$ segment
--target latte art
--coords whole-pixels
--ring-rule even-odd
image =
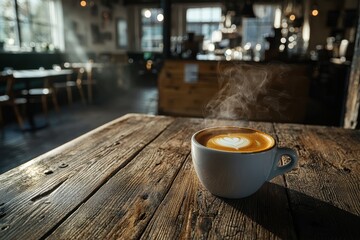
[[[235,152],[250,153],[264,151],[271,148],[275,145],[275,140],[269,135],[265,133],[252,129],[233,127],[219,127],[217,128],[210,128],[203,131],[199,133],[196,137],[197,141],[201,144],[209,148],[216,150]]]
[[[237,150],[244,147],[248,146],[250,143],[249,139],[236,137],[231,137],[231,134],[227,134],[229,135],[223,137],[219,136],[218,136],[215,138],[209,140],[209,141],[213,141],[214,143],[219,145],[225,147],[233,148]],[[208,143],[209,145],[209,142]]]

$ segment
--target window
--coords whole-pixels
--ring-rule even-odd
[[[117,26],[116,30],[117,34],[117,47],[120,48],[125,48],[128,46],[127,29],[127,23],[125,19],[123,19],[119,18],[118,20],[117,18]]]
[[[251,45],[252,48],[255,48],[255,46],[260,44],[263,51],[267,47],[266,44],[265,37],[273,34],[273,29],[276,9],[279,7],[276,5],[266,5],[254,4],[254,11],[257,18],[243,18],[243,37],[242,41],[243,45]]]
[[[3,42],[4,50],[16,51],[19,50],[29,51],[35,49],[39,51],[43,51],[52,48],[63,49],[63,41],[60,36],[62,36],[60,32],[61,29],[59,25],[61,18],[60,20],[59,10],[61,10],[60,3],[58,0],[0,0],[0,9],[3,9],[0,13],[0,42]]]
[[[187,9],[186,14],[186,31],[189,32],[193,32],[197,35],[202,35],[204,36],[204,40],[210,40],[212,32],[219,29],[219,25],[221,21],[221,8],[219,7],[208,7],[204,8],[191,8]]]
[[[142,24],[141,33],[141,49],[144,51],[162,51],[163,47],[163,36],[162,32],[163,30],[163,26],[162,24],[164,16],[163,15],[162,9],[142,9],[141,14],[141,20]]]
[[[10,46],[19,45],[18,38],[18,33],[17,29],[16,18],[15,5],[13,0],[4,0],[0,1],[0,9],[2,9],[0,12],[0,41],[4,46],[2,47]]]

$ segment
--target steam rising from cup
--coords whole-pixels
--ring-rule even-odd
[[[287,104],[287,101],[282,101],[280,105],[280,99],[285,100],[290,97],[286,94],[273,87],[271,81],[274,75],[276,75],[277,83],[285,84],[282,74],[286,72],[286,67],[280,64],[274,65],[266,65],[262,66],[253,64],[235,64],[231,67],[227,67],[219,73],[219,81],[220,89],[216,95],[209,101],[204,110],[204,116],[208,118],[233,119],[256,120],[263,120],[260,118],[266,118],[270,112],[280,114],[282,108],[286,108]]]

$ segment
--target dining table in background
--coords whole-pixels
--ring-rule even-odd
[[[189,239],[360,239],[360,131],[333,127],[235,120],[225,120],[128,114],[87,133],[0,176],[0,239]],[[244,199],[223,199],[210,194],[200,183],[192,165],[190,140],[193,133],[206,126],[230,125],[255,128],[267,132],[275,138],[279,146],[295,148],[299,155],[299,162],[295,169],[266,183],[254,194]]]
[[[15,79],[37,79],[53,77],[68,75],[72,74],[73,72],[72,70],[68,69],[57,69],[59,70],[51,69],[32,69],[28,70],[12,70],[13,75]]]
[[[73,71],[69,69],[32,69],[28,70],[13,70],[8,72],[14,75],[13,76],[16,82],[20,82],[21,81],[25,83],[25,90],[30,91],[32,81],[42,80],[45,85],[46,80],[49,84],[48,88],[49,86],[54,92],[55,90],[52,85],[53,78],[71,75]],[[29,126],[26,130],[33,131],[48,125],[43,123],[41,126],[35,122],[34,115],[29,99],[29,94],[27,94],[27,109],[26,107],[28,122],[29,120]]]

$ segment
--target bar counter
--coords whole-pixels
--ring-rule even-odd
[[[158,78],[159,102],[158,109],[161,114],[177,116],[200,117],[206,117],[207,104],[214,99],[233,99],[236,104],[232,103],[231,109],[239,108],[236,116],[248,120],[303,123],[305,118],[309,99],[310,82],[309,73],[309,65],[302,63],[297,64],[271,63],[263,63],[236,61],[186,60],[166,60],[162,68]],[[248,93],[252,93],[250,97]]]
[[[217,120],[129,114],[113,121],[1,175],[0,180],[0,239],[190,239],[360,239],[360,131],[328,127],[260,122]],[[213,196],[201,185],[193,169],[190,151],[190,138],[193,133],[207,126],[231,125],[255,128],[267,132],[275,138],[279,146],[285,146],[295,149],[299,155],[299,164],[295,169],[268,182],[256,193],[244,199],[230,200]]]

